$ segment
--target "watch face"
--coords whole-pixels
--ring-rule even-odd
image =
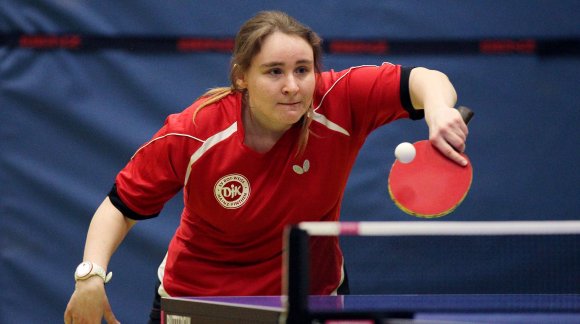
[[[77,267],[76,272],[76,276],[80,278],[81,278],[87,275],[91,272],[92,268],[92,263],[88,262],[83,262]]]

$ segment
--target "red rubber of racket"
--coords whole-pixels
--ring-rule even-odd
[[[410,215],[427,218],[444,216],[452,212],[464,200],[471,186],[473,174],[472,165],[465,153],[461,155],[469,161],[468,166],[461,166],[450,160],[437,150],[427,139],[413,144],[416,150],[416,155],[412,162],[406,164],[396,160],[391,168],[388,183],[390,196],[399,208]],[[459,109],[465,122],[469,122],[473,114],[468,108],[460,107]]]

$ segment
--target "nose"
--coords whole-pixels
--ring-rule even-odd
[[[285,95],[294,94],[299,91],[299,87],[294,76],[293,75],[289,75],[285,80],[284,87],[283,85],[282,91]]]

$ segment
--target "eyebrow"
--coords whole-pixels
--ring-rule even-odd
[[[265,63],[260,65],[260,67],[265,68],[270,68],[275,67],[282,66],[286,65],[282,62],[268,62],[270,63]],[[302,59],[304,60],[300,60],[296,61],[295,65],[308,64],[313,64],[313,62],[312,60]]]

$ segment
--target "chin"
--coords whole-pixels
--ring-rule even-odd
[[[287,116],[284,118],[281,119],[284,120],[286,124],[292,125],[295,124],[300,121],[305,114],[305,111],[304,113],[300,113],[292,114],[291,116]]]

